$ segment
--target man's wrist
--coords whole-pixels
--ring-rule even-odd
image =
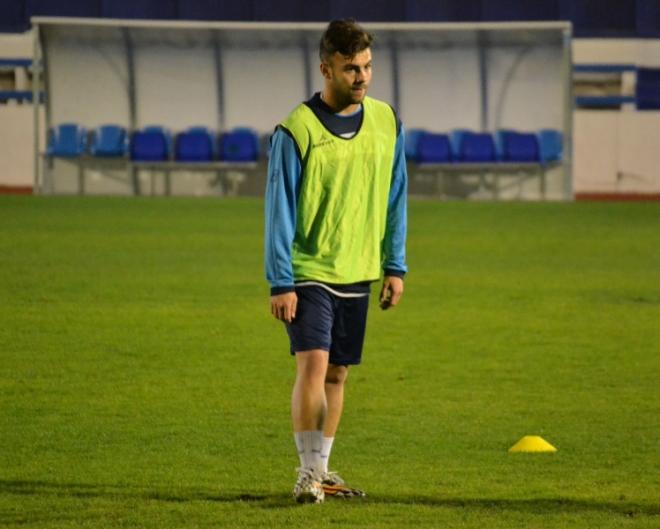
[[[271,287],[270,290],[270,295],[273,296],[295,291],[295,287],[294,285],[290,285],[288,286],[283,286]]]
[[[402,279],[404,279],[406,272],[399,270],[393,269],[389,269],[389,268],[384,270],[384,274],[385,276],[394,277],[398,277]]]

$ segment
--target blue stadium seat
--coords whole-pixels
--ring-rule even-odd
[[[636,104],[638,110],[660,110],[660,68],[637,68],[636,88],[635,92]]]
[[[405,131],[405,156],[408,161],[416,162],[418,161],[419,147],[419,141],[422,136],[428,132],[423,129],[417,129],[413,128]]]
[[[161,125],[148,125],[141,129],[145,132],[153,132],[158,133],[164,135],[166,140],[168,153],[173,153],[173,143],[172,134],[170,130]]]
[[[563,150],[563,139],[562,134],[560,131],[553,129],[541,129],[538,134],[540,161],[544,163],[562,160]]]
[[[170,151],[170,141],[168,132],[160,126],[149,126],[133,134],[131,141],[130,155],[132,160],[139,161],[165,161],[169,159]]]
[[[477,133],[460,129],[456,129],[451,135],[455,161],[470,163],[495,162],[497,158],[493,136],[489,133]]]
[[[449,135],[452,152],[452,157],[455,161],[459,160],[460,147],[462,142],[462,139],[464,135],[471,132],[469,129],[454,129]]]
[[[236,128],[231,131],[225,133],[221,135],[219,145],[220,159],[224,161],[239,162],[246,162],[257,161],[259,154],[259,141],[258,136],[254,130],[249,128]]]
[[[92,132],[90,145],[89,149],[92,156],[101,157],[123,157],[128,152],[128,136],[125,128],[118,125],[107,124],[97,128]]]
[[[641,67],[637,69],[637,82],[646,83],[660,83],[660,68],[649,68]]]
[[[201,162],[208,161],[212,161],[214,157],[213,144],[213,135],[209,130],[204,127],[191,127],[186,131],[181,133],[176,137],[175,154],[176,161],[197,161]]]
[[[449,137],[445,134],[427,132],[420,136],[418,146],[417,161],[420,163],[448,163],[452,161],[452,155]]]
[[[499,130],[496,136],[497,140],[496,143],[500,145],[499,160],[506,162],[538,162],[540,158],[539,153],[539,146],[537,136],[533,133],[524,133],[511,130]]]
[[[636,88],[636,95],[635,97],[637,110],[660,110],[660,85],[655,86],[651,85],[638,85]]]
[[[517,132],[513,129],[501,129],[495,133],[495,141],[496,159],[501,161],[504,157],[504,138],[505,134],[513,133]]]
[[[51,129],[49,135],[49,140],[47,150],[47,155],[61,157],[77,157],[82,155],[86,152],[87,138],[87,132],[85,128],[80,125],[73,123],[63,123]]]
[[[15,101],[19,103],[24,103],[26,102],[31,103],[33,99],[33,95],[32,91],[18,90],[0,90],[0,103],[6,103],[10,101]],[[43,102],[43,97],[39,99]],[[43,93],[40,94],[43,96]]]

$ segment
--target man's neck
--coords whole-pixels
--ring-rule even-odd
[[[349,115],[355,113],[360,107],[360,103],[350,104],[344,107],[336,102],[332,96],[332,94],[329,90],[325,89],[320,93],[321,100],[332,109],[334,113],[341,115]]]

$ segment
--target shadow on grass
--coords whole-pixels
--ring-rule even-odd
[[[0,480],[0,494],[5,493],[20,495],[56,496],[78,498],[136,499],[179,503],[197,501],[224,502],[271,502],[275,501],[283,503],[290,498],[290,494],[267,494],[256,492],[245,492],[215,491],[187,488],[157,489],[132,485],[85,484],[79,483],[63,483],[39,481],[7,480]]]
[[[204,502],[243,503],[266,509],[285,509],[298,507],[288,492],[274,493],[227,491],[219,491],[185,488],[158,489],[128,485],[110,485],[11,480],[0,480],[0,494],[81,498],[102,498],[112,500],[137,499],[179,503],[200,501]],[[391,494],[387,496],[369,496],[363,499],[340,499],[330,498],[331,502],[344,502],[348,505],[419,505],[449,509],[479,510],[497,512],[512,511],[531,514],[553,514],[601,512],[628,517],[660,515],[660,505],[652,503],[638,503],[622,499],[616,502],[565,498],[496,499],[482,498],[456,498],[438,496],[404,495]]]
[[[399,503],[403,504],[460,509],[491,511],[513,511],[530,514],[556,514],[596,512],[601,512],[628,517],[645,516],[660,516],[660,505],[651,503],[636,503],[624,499],[617,502],[566,498],[567,497],[545,498],[511,499],[495,498],[459,498],[420,496],[406,496],[389,498],[381,497],[371,498],[371,502],[377,504],[381,503],[390,504]]]

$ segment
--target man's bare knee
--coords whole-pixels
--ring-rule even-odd
[[[325,377],[325,384],[332,384],[343,385],[347,379],[348,373],[348,367],[339,365],[329,364],[327,370]]]
[[[328,352],[318,349],[305,351],[296,353],[297,368],[298,376],[308,379],[323,379],[326,373],[328,366]]]

